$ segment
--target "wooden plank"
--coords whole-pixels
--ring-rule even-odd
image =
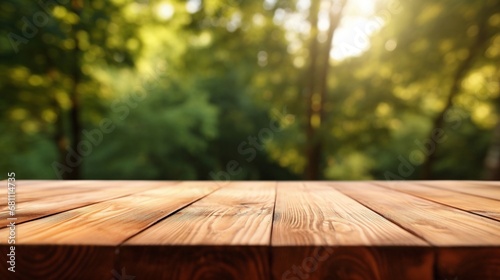
[[[269,249],[272,218],[275,196],[275,182],[233,182],[165,219],[130,239],[120,247],[120,264],[130,270],[132,274],[136,273],[147,279],[269,279],[270,275],[269,264]]]
[[[331,185],[343,193],[360,202],[390,220],[395,222],[404,228],[419,235],[433,245],[444,246],[475,246],[500,245],[500,223],[496,221],[423,199],[391,189],[378,186],[371,183],[331,183]]]
[[[500,201],[479,196],[471,195],[464,193],[458,193],[451,190],[432,187],[427,185],[417,184],[413,182],[403,182],[398,184],[396,190],[426,199],[464,210],[473,213],[498,220],[500,221]],[[379,182],[377,185],[390,188],[387,183]]]
[[[53,180],[18,180],[16,179],[15,183],[24,186],[29,186],[41,184],[45,184],[49,181],[61,183],[62,182],[75,182],[73,181],[65,181],[61,180],[57,181]],[[7,180],[2,180],[1,183],[3,184],[5,184],[9,181]]]
[[[462,182],[469,182],[482,185],[484,184],[487,185],[491,185],[493,186],[500,187],[500,181],[490,181],[477,180],[473,181],[459,181]]]
[[[117,270],[115,262],[116,255],[114,247],[106,246],[54,245],[40,245],[34,246],[16,245],[15,250],[16,257],[15,262],[15,270],[14,274],[6,269],[11,266],[7,263],[7,255],[9,246],[4,245],[0,245],[0,261],[2,264],[0,271],[0,279],[31,280],[40,279],[110,279],[117,280],[120,278],[113,278],[112,270]]]
[[[272,267],[274,279],[414,279],[432,279],[433,263],[432,250],[427,243],[352,199],[323,183],[289,183],[278,183],[276,204],[273,224],[272,247]],[[401,246],[398,250],[395,246]]]
[[[468,279],[472,280],[481,279],[488,279],[495,280],[500,279],[500,247],[480,247],[476,248],[458,247],[446,247],[437,249],[436,262],[436,279]]]
[[[466,268],[474,268],[478,275],[494,275],[499,269],[494,265],[499,262],[500,248],[500,222],[420,198],[401,192],[367,183],[331,183],[332,186],[398,224],[402,227],[411,231],[420,236],[435,246],[436,257],[437,279],[496,279],[491,277],[483,278],[471,278],[471,270]],[[485,247],[489,247],[487,255],[483,252]],[[469,258],[474,255],[483,256],[480,258]],[[460,254],[456,253],[459,248],[463,248]]]
[[[24,182],[16,182],[16,203],[19,204],[30,201],[35,201],[54,197],[54,195],[61,196],[59,195],[74,194],[82,192],[95,191],[103,186],[101,182],[87,181],[47,181],[25,186]],[[0,214],[6,210],[7,199],[2,199],[0,202]],[[1,195],[7,195],[5,193]]]
[[[22,180],[18,180],[14,182],[16,189],[16,193],[28,193],[32,192],[37,191],[54,188],[68,187],[79,186],[83,186],[85,185],[90,188],[93,184],[102,182],[103,181],[82,180],[68,181],[46,180],[38,180],[34,181]],[[7,181],[5,181],[5,185],[7,185]]]
[[[472,195],[479,196],[491,199],[500,200],[500,186],[497,184],[489,183],[478,181],[421,181],[420,184],[428,186],[435,188],[442,188],[450,190],[457,192],[464,193]]]
[[[426,242],[391,222],[349,197],[341,193],[324,183],[290,183],[278,183],[273,229],[273,238],[272,242],[273,246],[308,245],[335,245],[352,246],[375,245],[428,245]]]
[[[414,246],[339,246],[335,247],[323,246],[277,246],[272,248],[273,252],[272,257],[273,279],[298,280],[302,279],[315,280],[322,280],[331,279],[340,280],[363,279],[399,280],[404,279],[416,279],[428,280],[433,279],[433,268],[434,258],[430,247]]]
[[[499,201],[496,197],[500,184],[496,182],[400,182],[391,190],[391,183],[367,182],[344,183],[340,182],[282,182],[234,182],[204,197],[218,187],[213,182],[187,182],[177,185],[171,182],[92,181],[17,181],[18,217],[36,217],[17,226],[15,279],[120,279],[121,268],[138,279],[406,279],[497,279],[500,274],[500,240]],[[0,261],[6,263],[9,246],[6,239],[0,239]],[[0,279],[12,279],[12,273],[2,268]],[[0,236],[8,236],[8,229],[2,228]],[[0,222],[6,221],[0,211]],[[0,200],[7,200],[3,191]],[[46,216],[36,216],[40,212]]]
[[[143,190],[156,188],[166,184],[166,183],[154,181],[131,181],[127,182],[119,181],[101,181],[97,182],[80,182],[81,185],[68,186],[66,191],[61,191],[61,187],[52,184],[48,184],[43,188],[39,188],[43,195],[38,199],[30,199],[33,197],[28,193],[16,193],[16,223],[21,223],[84,206],[103,201],[132,194],[139,189]],[[0,228],[4,228],[8,224],[7,217],[9,216],[7,206],[3,206],[0,215]],[[7,200],[5,192],[5,200]]]
[[[233,182],[229,186],[221,188],[203,199],[193,204],[165,220],[157,224],[126,242],[126,244],[142,244],[195,245],[270,245],[270,238],[271,226],[275,195],[275,182]]]
[[[29,184],[30,181],[16,181],[16,202],[20,203],[30,201],[40,200],[48,197],[52,197],[56,194],[59,195],[77,193],[91,190],[95,191],[100,190],[102,191],[103,187],[108,188],[117,186],[125,188],[131,184],[139,183],[143,184],[162,183],[158,181],[123,181],[117,180],[109,181],[87,180],[60,181],[54,180],[46,180],[34,181],[34,183]],[[6,201],[5,200],[0,201],[0,206],[6,206]],[[7,194],[1,193],[2,197]]]
[[[161,188],[150,189],[146,188],[144,192],[137,186],[134,194],[75,209],[26,223],[17,226],[16,254],[16,279],[46,279],[47,275],[53,275],[60,276],[53,279],[113,279],[112,269],[116,273],[121,272],[122,267],[118,263],[117,246],[125,240],[175,211],[200,198],[216,189],[217,185],[211,182],[185,182],[181,184],[162,183]],[[43,269],[33,270],[34,257],[45,265]],[[8,270],[1,270],[0,279],[10,276]],[[7,251],[8,246],[0,239],[2,251]],[[7,229],[1,229],[0,236],[7,236]]]
[[[184,182],[180,184],[163,183],[160,187],[142,190],[135,185],[135,193],[127,196],[112,199],[67,211],[18,225],[19,235],[17,239],[18,244],[57,244],[102,245],[118,245],[130,237],[177,210],[208,194],[216,189],[217,185],[211,182]],[[0,229],[0,236],[8,233],[8,228]],[[93,238],[96,234],[100,238]]]
[[[217,280],[219,279],[230,280],[270,280],[269,263],[269,247],[258,245],[245,246],[237,245],[229,245],[131,245],[120,248],[119,263],[118,267],[125,267],[128,274],[137,276],[137,279],[200,280],[211,279]]]

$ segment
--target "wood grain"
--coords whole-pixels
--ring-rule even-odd
[[[433,270],[434,256],[429,247],[413,246],[405,246],[401,247],[395,246],[341,246],[337,247],[321,246],[279,246],[273,248],[272,262],[273,272],[273,279],[286,280],[299,280],[303,279],[314,280],[325,279],[346,280],[356,279],[371,280],[428,280],[433,279]]]
[[[422,240],[352,199],[323,183],[278,183],[276,204],[273,224],[272,249],[272,267],[274,279],[421,279],[432,279],[432,249]],[[402,257],[405,250],[412,253],[412,257]],[[399,251],[390,246],[402,246]],[[367,246],[376,246],[373,250]]]
[[[237,246],[233,245],[229,246],[188,245],[158,246],[134,245],[124,247],[120,249],[120,254],[119,267],[124,267],[139,279],[200,280],[266,280],[270,279],[269,263],[269,248],[266,246]]]
[[[103,201],[129,195],[135,193],[139,189],[142,191],[176,183],[170,182],[166,183],[162,182],[133,181],[125,182],[118,181],[98,182],[79,182],[80,183],[67,186],[63,183],[63,187],[56,186],[58,184],[49,183],[37,187],[38,191],[33,195],[25,190],[21,187],[16,190],[16,216],[18,224],[73,209]],[[7,206],[2,206],[0,213],[0,228],[4,228],[8,224],[7,217],[9,216]],[[7,202],[6,193],[3,193],[4,197],[0,198]]]
[[[126,196],[117,198],[78,208],[21,224],[17,226],[18,235],[17,242],[21,244],[56,244],[117,245],[175,211],[197,200],[215,190],[217,185],[211,182],[185,182],[180,184],[164,184],[161,188],[149,189]],[[0,229],[0,236],[8,234],[8,228]],[[91,238],[96,236],[100,238]]]
[[[242,279],[321,280],[328,279],[375,279],[380,280],[419,279],[500,279],[500,183],[475,181],[357,182],[232,182],[222,188],[213,182],[105,181],[17,181],[16,274],[12,274],[2,265],[0,279],[134,279]],[[0,230],[0,261],[5,264],[9,247],[7,243],[8,229],[4,227]],[[0,226],[6,226],[6,192],[0,194]],[[124,271],[128,277],[119,276]]]
[[[263,182],[259,183],[247,182],[238,182],[222,188],[176,213],[170,217],[151,227],[147,230],[127,241],[126,245],[141,244],[139,245],[150,244],[158,245],[162,244],[175,245],[270,245],[271,226],[275,195],[275,182]]]
[[[272,244],[276,246],[305,245],[347,245],[351,246],[374,245],[420,245],[424,246],[429,244],[405,230],[349,197],[339,192],[326,184],[320,183],[291,183],[278,183],[277,195],[273,225],[273,237]]]
[[[2,244],[0,247],[0,261],[2,264],[0,271],[0,279],[30,280],[63,279],[87,280],[90,279],[113,279],[112,271],[115,269],[115,248],[111,246],[81,246],[75,245],[71,246],[61,245],[45,245],[37,244],[36,246],[28,245],[16,245],[16,260],[15,273],[8,271],[6,263],[7,259],[8,246]]]
[[[437,188],[411,182],[403,182],[397,186],[397,191],[406,193],[443,204],[464,210],[473,213],[498,220],[500,221],[500,201],[488,198],[462,193],[457,193],[451,190]],[[378,183],[378,185],[387,187],[387,184],[382,183]]]
[[[436,279],[458,279],[463,280],[492,279],[500,279],[500,247],[479,247],[475,248],[465,247],[446,247],[437,249],[436,263],[437,262],[436,271]]]
[[[471,246],[500,245],[500,223],[484,217],[449,207],[394,190],[367,183],[332,183],[331,185],[340,191],[370,208],[390,220],[398,224],[402,227],[420,236],[431,244],[439,246]]]
[[[213,191],[217,188],[217,184],[210,182],[185,182],[180,184],[160,183],[156,182],[155,187],[159,184],[160,188],[148,188],[143,184],[135,185],[136,190],[134,194],[105,201],[53,215],[40,219],[17,225],[16,248],[18,257],[18,270],[15,275],[17,279],[114,279],[112,272],[121,273],[121,266],[117,265],[118,258],[117,251],[118,245],[130,237],[177,210]],[[8,229],[0,229],[0,236],[8,236]],[[37,271],[30,268],[30,262],[36,262]],[[7,244],[1,244],[2,251],[7,250]],[[146,187],[141,191],[137,191],[141,187]],[[106,190],[100,190],[103,195]]]
[[[126,242],[120,248],[120,263],[133,271],[137,271],[151,279],[155,278],[170,279],[242,279],[269,279],[270,275],[269,264],[269,250],[272,218],[275,196],[275,182],[233,182],[149,228]]]
[[[25,197],[31,198],[29,201],[36,199],[42,199],[53,196],[63,191],[68,194],[80,192],[82,190],[104,190],[114,188],[119,188],[126,190],[129,188],[135,188],[139,185],[149,186],[154,185],[176,184],[180,182],[172,181],[165,182],[163,181],[134,181],[112,180],[108,181],[90,180],[79,180],[75,181],[36,181],[36,183],[26,185],[26,181],[16,181],[16,195],[22,195],[15,198],[22,202]],[[6,203],[3,200],[2,203]]]
[[[491,199],[500,200],[500,185],[497,183],[491,183],[479,181],[424,181],[419,183],[423,185],[430,186],[434,188],[442,188],[454,191],[455,192],[462,193],[479,196]]]
[[[435,246],[435,255],[436,279],[497,279],[495,274],[498,270],[495,265],[498,261],[498,249],[500,242],[500,222],[474,214],[453,208],[398,191],[403,187],[398,183],[396,190],[389,182],[384,188],[370,183],[331,183],[335,188],[355,199],[405,228],[417,234]],[[486,254],[481,250],[488,246],[490,255]],[[460,247],[465,247],[463,251],[456,251]]]
[[[15,181],[16,191],[16,202],[20,204],[25,202],[38,200],[54,196],[55,194],[60,195],[75,193],[96,189],[97,188],[92,186],[98,186],[102,189],[102,182],[84,181],[63,181],[57,182],[49,181],[51,182],[37,181],[32,182],[20,181]],[[0,199],[0,211],[4,211],[7,204],[7,199]],[[2,193],[2,197],[7,193]]]

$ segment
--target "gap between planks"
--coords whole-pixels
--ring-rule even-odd
[[[500,222],[500,201],[488,198],[482,196],[478,196],[467,193],[456,192],[446,188],[437,188],[431,187],[425,184],[420,184],[413,182],[402,182],[400,187],[395,188],[383,182],[375,182],[374,184],[384,188],[401,192],[449,207],[451,207],[465,212]],[[478,205],[482,206],[480,210],[476,210]]]
[[[119,250],[121,246],[128,241],[136,236],[140,234],[159,223],[168,218],[172,216],[193,204],[208,196],[216,191],[220,189],[220,187],[216,188],[209,192],[185,205],[180,207],[174,211],[170,212],[163,217],[152,223],[145,228],[139,231],[125,239],[117,245],[116,246],[117,250]]]
[[[268,247],[274,247],[272,242],[275,228],[275,216],[278,198],[278,187],[276,182],[273,187],[275,192],[274,197],[274,201],[271,213],[271,226],[269,242]],[[211,192],[174,211],[155,222],[141,231],[143,232],[171,216],[175,215],[182,210],[186,208],[208,196],[216,191],[220,189],[219,187]],[[348,197],[359,203],[362,206],[374,212],[381,217],[389,222],[394,224],[411,234],[413,233],[407,229],[403,227],[398,223],[388,218],[369,206],[363,203],[357,199],[350,196],[344,193]],[[394,190],[394,191],[419,199],[425,200],[432,203],[432,202],[437,204],[437,202],[430,201],[416,196],[411,194],[404,193],[400,191]],[[270,256],[269,262],[272,262],[272,258],[273,254],[269,252],[268,257]],[[336,182],[330,182],[327,184],[335,186]],[[126,241],[124,241],[116,246],[117,248],[121,246]],[[319,182],[317,183],[308,182],[307,184],[319,184]],[[342,191],[334,187],[338,192],[343,193]],[[95,202],[98,203],[103,203],[107,201]],[[421,236],[414,234],[417,238]],[[365,182],[366,186],[369,186],[369,184]],[[437,262],[433,264],[437,267]],[[130,236],[127,240],[131,240]],[[230,188],[227,186],[223,188]],[[108,200],[114,200],[114,198]],[[434,254],[438,254],[435,251]],[[257,184],[260,182],[256,182]],[[138,235],[139,233],[135,234]],[[427,241],[424,242],[428,243]],[[422,239],[425,240],[425,238]]]
[[[47,185],[35,187],[35,193],[41,193],[40,197],[29,199],[22,198],[24,194],[32,195],[28,192],[33,191],[31,184],[26,188],[22,188],[16,189],[16,224],[19,225],[32,221],[38,220],[81,208],[108,201],[129,196],[135,194],[131,188],[138,185],[142,185],[147,190],[157,189],[166,185],[174,185],[180,182],[142,181],[64,181],[60,182],[54,181],[44,181]],[[65,191],[64,198],[72,198],[72,196],[79,195],[86,197],[86,200],[80,201],[81,197],[76,199],[76,202],[66,201],[60,201],[61,197],[56,194],[54,194],[48,192],[63,187],[71,187],[75,188]],[[9,215],[7,205],[2,205],[0,213],[0,230],[7,227],[8,224],[5,218]],[[107,192],[100,189],[104,186],[108,186]],[[35,185],[41,185],[40,181],[36,181]],[[125,184],[125,186],[118,187],[119,184]],[[74,186],[82,186],[82,188],[77,188]],[[55,182],[58,182],[53,185],[48,185]],[[32,211],[37,211],[32,214],[29,213]],[[21,199],[17,198],[21,195]],[[41,211],[46,213],[39,213]]]
[[[384,188],[373,184],[361,183],[345,183],[339,182],[329,184],[333,187],[391,220],[405,228],[413,231],[426,240],[433,244],[441,246],[500,246],[500,223],[495,220],[487,218],[445,205],[444,205],[393,189]]]
[[[455,192],[461,194],[466,194],[495,200],[500,201],[500,182],[480,181],[416,181],[417,184],[437,188],[443,189]]]

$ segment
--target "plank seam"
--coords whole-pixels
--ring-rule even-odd
[[[90,206],[101,203],[120,198],[126,197],[135,194],[133,193],[130,194],[116,197],[115,197],[105,200],[94,202],[76,207],[67,209],[62,211],[56,212],[51,213],[46,215],[34,218],[24,221],[16,223],[16,225],[18,225],[31,222],[34,221],[63,213],[77,209]],[[6,228],[8,226],[2,226],[0,229]]]
[[[128,237],[114,247],[115,249],[115,258],[113,262],[115,266],[115,269],[119,270],[122,266],[122,258],[120,254],[120,250],[123,246],[124,243],[143,232],[171,216],[174,215],[180,211],[213,193],[221,188],[219,187],[208,193],[196,199],[173,211],[172,211],[149,225]]]
[[[436,247],[435,246],[423,237],[412,230],[407,228],[388,217],[386,217],[367,205],[346,193],[342,191],[342,188],[338,188],[332,184],[329,185],[331,186],[340,192],[347,196],[356,201],[365,207],[369,209],[378,215],[392,223],[404,230],[413,235],[417,238],[421,240],[432,247]]]
[[[133,234],[127,238],[125,239],[117,245],[116,246],[118,250],[125,243],[134,237],[145,231],[153,226],[170,217],[174,215],[180,211],[188,207],[202,199],[208,196],[216,191],[222,189],[219,187],[208,193],[182,206],[175,210],[170,212],[164,216],[146,226],[146,227]]]
[[[269,275],[269,279],[273,279],[273,262],[274,264],[273,258],[273,250],[272,239],[273,235],[275,211],[277,202],[278,187],[278,183],[276,180],[275,185],[275,192],[273,208],[272,214],[271,225],[270,237],[269,242],[268,251],[268,255]]]
[[[92,202],[88,204],[82,205],[77,207],[71,208],[61,211],[55,212],[42,216],[34,218],[24,221],[20,222],[16,222],[16,225],[18,225],[34,221],[63,213],[77,209],[90,206],[97,204],[102,203],[121,198],[131,196],[137,194],[134,192],[125,195],[121,195],[114,197],[98,201]],[[158,186],[153,187],[147,190],[153,190],[162,186],[162,183],[158,183]],[[9,226],[7,225],[5,226],[1,226],[0,229],[6,228]]]
[[[456,206],[451,205],[437,201],[421,196],[407,192],[403,190],[390,188],[391,187],[387,187],[380,183],[375,182],[376,185],[383,188],[396,191],[402,193],[421,199],[434,203],[435,203],[451,208],[470,214],[485,218],[492,220],[496,222],[500,222],[500,220],[487,216],[468,210],[460,208]],[[427,187],[429,186],[425,185],[423,185]],[[485,197],[480,197],[483,198]]]
[[[423,237],[412,230],[406,228],[392,219],[386,217],[379,213],[374,209],[363,203],[355,198],[344,192],[342,192],[341,188],[337,188],[332,184],[331,186],[340,192],[356,201],[362,205],[366,207],[377,214],[378,215],[399,227],[404,230],[415,236],[416,238],[420,239],[424,242],[429,245],[430,255],[431,253],[432,259],[432,268],[431,266],[433,279],[438,279],[437,271],[438,263],[438,259],[437,251],[439,248],[428,241]]]
[[[438,184],[434,185],[433,185],[426,183],[420,182],[416,182],[417,185],[422,185],[428,187],[435,187],[444,190],[455,192],[460,194],[464,194],[482,198],[486,198],[498,201],[500,201],[500,199],[495,198],[477,194],[469,193],[457,190],[444,187],[440,187]],[[480,186],[482,184],[475,184]]]

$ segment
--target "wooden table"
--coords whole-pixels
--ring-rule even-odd
[[[2,181],[3,187],[0,197],[0,230],[1,264],[0,279],[217,279],[286,279],[290,280],[313,279],[459,279],[500,279],[500,183],[472,181],[338,182],[218,182],[102,181],[17,181],[16,186],[15,273],[8,271],[6,264],[10,246],[6,241],[10,231],[8,224],[6,181]]]

